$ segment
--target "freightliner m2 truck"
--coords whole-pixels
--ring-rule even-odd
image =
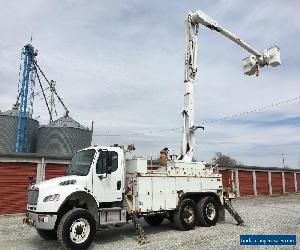
[[[138,217],[143,217],[151,225],[160,225],[166,217],[175,223],[177,228],[183,230],[193,229],[195,225],[212,226],[216,224],[223,201],[223,191],[221,175],[213,173],[213,168],[205,166],[204,163],[194,162],[187,163],[182,161],[169,161],[167,167],[156,171],[147,171],[147,159],[140,158],[126,159],[126,150],[122,147],[90,147],[76,153],[73,158],[65,176],[48,180],[32,186],[28,191],[27,222],[34,224],[39,235],[46,239],[58,239],[66,249],[86,249],[94,239],[96,231],[113,225],[118,226],[125,224],[130,220],[134,220],[135,226],[140,227]],[[144,235],[139,235],[141,242]]]
[[[228,201],[232,195],[223,191],[222,176],[214,171],[213,167],[202,162],[193,162],[193,158],[195,142],[195,131],[201,127],[194,124],[193,86],[197,70],[197,35],[200,24],[220,33],[248,51],[251,55],[243,61],[244,73],[248,75],[258,75],[259,68],[269,65],[274,67],[280,64],[280,52],[277,47],[273,47],[260,53],[212,19],[200,11],[189,13],[186,21],[187,47],[185,63],[183,123],[181,150],[181,155],[167,162],[167,166],[160,168],[156,171],[148,171],[146,159],[140,158],[126,159],[126,153],[134,147],[125,148],[121,146],[105,147],[91,147],[80,151],[75,154],[64,177],[60,177],[32,185],[29,189],[28,194],[27,214],[24,220],[27,224],[35,226],[38,234],[45,239],[59,239],[63,247],[67,249],[85,249],[89,247],[95,237],[96,231],[114,226],[120,226],[132,221],[138,233],[140,243],[145,243],[145,235],[140,223],[139,218],[143,217],[147,223],[154,226],[161,224],[166,217],[180,230],[191,230],[197,225],[208,227],[216,224],[224,208],[228,210],[241,225],[242,221]]]

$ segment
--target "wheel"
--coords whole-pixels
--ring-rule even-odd
[[[164,216],[162,215],[152,215],[150,216],[144,217],[144,220],[151,226],[158,226],[163,222],[164,218]]]
[[[186,199],[182,200],[177,209],[174,211],[173,216],[174,223],[176,227],[180,230],[190,230],[194,228],[195,226],[197,215],[197,210],[196,205],[193,200],[189,199]]]
[[[37,232],[40,237],[46,240],[57,240],[57,231],[55,230],[48,230],[36,229]]]
[[[208,197],[204,197],[199,201],[197,203],[197,208],[198,216],[196,221],[196,225],[201,226],[208,227],[216,225],[217,222],[219,218],[219,212],[220,210],[218,202],[213,198],[209,196]]]
[[[93,215],[91,213],[84,209],[79,208],[75,208],[64,215],[61,220],[58,226],[57,235],[60,242],[65,249],[86,249],[90,246],[93,241],[95,237],[96,231],[96,222]]]

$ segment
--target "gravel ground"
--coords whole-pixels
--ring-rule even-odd
[[[103,249],[175,249],[234,249],[243,248],[239,246],[239,234],[297,234],[298,242],[300,238],[300,194],[291,194],[286,195],[273,197],[260,197],[240,198],[234,202],[234,206],[246,223],[246,227],[240,227],[235,225],[235,221],[226,212],[226,218],[225,222],[220,223],[213,227],[208,228],[198,227],[194,230],[188,231],[176,231],[171,223],[166,220],[160,227],[151,227],[143,222],[144,228],[147,236],[148,243],[143,246],[138,246],[135,232],[132,223],[119,228],[98,232],[95,240],[91,247],[92,250]],[[22,224],[22,220],[23,216],[0,216],[0,249],[40,249],[44,248],[48,250],[55,249],[61,249],[60,244],[56,241],[46,241],[40,238],[36,233],[35,229]],[[259,249],[300,249],[299,241],[296,247],[259,247]],[[255,247],[244,247],[246,248],[255,249]]]

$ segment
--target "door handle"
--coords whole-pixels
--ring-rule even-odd
[[[107,177],[107,174],[106,173],[98,175],[98,177],[101,181],[102,179]]]
[[[121,183],[120,179],[117,183],[117,190],[120,190],[121,188]]]

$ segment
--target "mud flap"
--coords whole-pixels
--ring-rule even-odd
[[[224,222],[225,220],[225,210],[223,205],[221,205],[219,209],[219,218],[217,222]]]

